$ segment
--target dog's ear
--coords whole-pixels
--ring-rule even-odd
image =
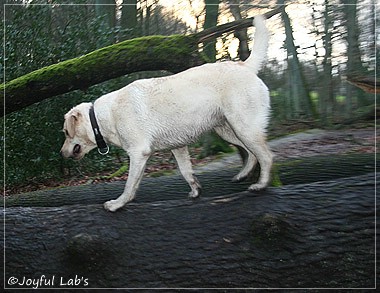
[[[75,134],[75,127],[81,117],[81,113],[79,111],[73,110],[71,111],[65,115],[65,125],[64,129],[68,132],[66,134],[71,138],[73,138]]]

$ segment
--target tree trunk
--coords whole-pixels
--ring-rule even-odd
[[[95,11],[97,16],[99,17],[103,17],[104,19],[104,25],[108,31],[114,28],[116,24],[116,5],[115,0],[96,0],[95,3]],[[115,36],[112,34],[110,34],[110,43],[114,43],[115,41]]]
[[[359,75],[363,75],[365,72],[361,60],[361,55],[359,45],[359,27],[357,19],[357,0],[342,0],[343,6],[343,11],[345,16],[346,22],[346,30],[347,52],[347,64],[346,75],[350,78]],[[352,115],[354,103],[355,105],[357,101],[357,98],[361,99],[363,93],[347,82],[346,89],[346,118],[350,118]]]
[[[237,30],[235,33],[235,37],[237,37],[239,41],[239,46],[238,53],[240,60],[244,61],[248,58],[250,54],[248,44],[248,40],[247,29],[243,29],[241,30]],[[231,1],[229,1],[229,8],[235,20],[239,20],[242,19],[241,12],[240,13],[239,1],[235,0]]]
[[[5,84],[0,84],[0,107],[4,109],[4,92],[5,94],[5,114],[11,113],[50,97],[78,89],[84,90],[93,85],[127,74],[140,71],[166,70],[176,73],[205,62],[198,52],[198,44],[217,37],[224,33],[246,27],[252,26],[252,18],[236,21],[216,27],[205,30],[199,33],[185,36],[176,35],[170,36],[155,36],[143,37],[124,41],[92,52],[83,56],[65,61],[42,68],[10,81]],[[268,12],[264,15],[268,18],[280,12],[282,7]],[[0,115],[4,115],[3,110]]]
[[[129,29],[128,38],[133,37],[135,37],[135,33],[137,28],[137,0],[124,0],[123,2],[121,18],[121,25],[122,29]]]
[[[297,49],[294,43],[292,28],[291,22],[288,15],[284,9],[281,13],[285,28],[286,39],[285,40],[285,44],[287,52],[288,70],[289,86],[290,90],[289,97],[293,98],[294,111],[295,117],[298,118],[302,116],[310,117],[315,116],[315,112],[312,104],[309,91],[308,91],[306,83],[298,57]],[[284,0],[278,0],[277,4],[284,4]]]
[[[325,125],[328,125],[331,118],[332,110],[334,106],[334,100],[332,80],[332,65],[331,61],[332,55],[332,29],[331,8],[327,0],[325,0],[324,23],[324,39],[323,37],[325,53],[323,60],[323,67],[322,82],[323,80],[321,93],[319,98],[321,118],[321,122]]]
[[[147,4],[146,7],[145,16],[143,22],[143,34],[145,35],[149,35],[150,33],[151,14],[151,10],[152,6]]]
[[[217,24],[219,5],[219,0],[205,0],[205,8],[206,12],[205,16],[205,20],[203,28],[206,29],[213,27],[215,27]],[[211,62],[215,62],[216,58],[216,39],[204,44],[204,52],[210,61]]]
[[[6,207],[5,221],[5,258],[5,288],[187,288],[370,288],[375,286],[375,238],[374,173],[366,175],[305,185],[292,185],[280,188],[271,188],[259,194],[246,192],[206,198],[194,201],[183,199],[149,202],[135,202],[115,213],[106,212],[100,204],[89,205],[80,203],[53,207]],[[69,196],[75,199],[76,193]]]
[[[315,182],[362,175],[375,171],[375,163],[380,164],[380,156],[375,159],[373,154],[348,154],[350,155],[318,156],[307,158],[299,158],[275,163],[274,169],[276,174],[276,184],[286,185],[312,183]],[[80,204],[100,204],[108,200],[115,198],[122,193],[125,183],[123,180],[118,182],[99,184],[90,184],[79,189],[77,186],[62,188],[52,191],[46,190],[31,192],[17,195],[7,196],[5,202],[7,208],[12,207],[24,206],[33,207],[49,207]],[[144,178],[137,193],[137,202],[152,202],[162,200],[169,200],[177,198],[181,194],[186,194],[188,190],[188,186],[180,175],[175,175],[164,178],[156,177]],[[203,186],[202,191],[202,197],[212,197],[220,195],[226,195],[239,192],[248,188],[255,180],[254,177],[258,174],[252,174],[252,178],[240,183],[234,183],[230,180],[234,174],[238,173],[240,166],[236,166],[215,172],[212,174],[206,171],[196,175]],[[158,189],[154,186],[161,186]]]

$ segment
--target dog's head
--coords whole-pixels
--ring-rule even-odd
[[[64,122],[63,132],[65,133],[66,138],[61,151],[62,156],[68,158],[72,158],[78,160],[84,157],[88,152],[96,147],[95,137],[94,136],[89,117],[89,110],[91,106],[91,103],[82,103],[69,111],[64,117],[65,121]]]

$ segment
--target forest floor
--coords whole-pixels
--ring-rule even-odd
[[[280,132],[275,132],[276,138],[270,140],[269,143],[271,149],[275,156],[275,161],[321,155],[326,155],[356,153],[376,153],[376,145],[380,140],[376,135],[376,128],[358,125],[359,128],[353,128],[334,130],[311,129],[307,130],[288,130]],[[52,181],[28,185],[17,188],[13,188],[9,194],[16,194],[39,190],[49,189],[57,187],[72,186],[117,181],[125,181],[128,177],[128,171],[122,174],[108,179],[109,174],[96,174],[84,176],[81,178],[69,178],[60,182]],[[221,154],[200,159],[196,159],[197,155],[201,152],[201,148],[191,148],[190,151],[192,158],[192,162],[196,171],[223,168],[223,164],[240,164],[240,158],[237,152],[230,154]],[[145,172],[145,176],[155,177],[173,174],[177,167],[175,160],[170,151],[156,152],[149,161]]]
[[[352,154],[376,154],[376,143],[380,142],[380,138],[376,136],[375,128],[363,128],[359,129],[331,130],[313,129],[307,130],[277,138],[269,141],[270,148],[274,155],[274,161],[279,162],[290,159],[303,158],[318,156]],[[237,153],[233,154],[226,154],[221,158],[205,164],[200,164],[194,169],[214,169],[221,168],[225,163],[234,164],[241,164],[240,156]]]

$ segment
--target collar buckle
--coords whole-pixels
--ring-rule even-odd
[[[109,147],[107,144],[106,148],[99,148],[98,146],[98,153],[102,155],[107,155],[109,152]]]

